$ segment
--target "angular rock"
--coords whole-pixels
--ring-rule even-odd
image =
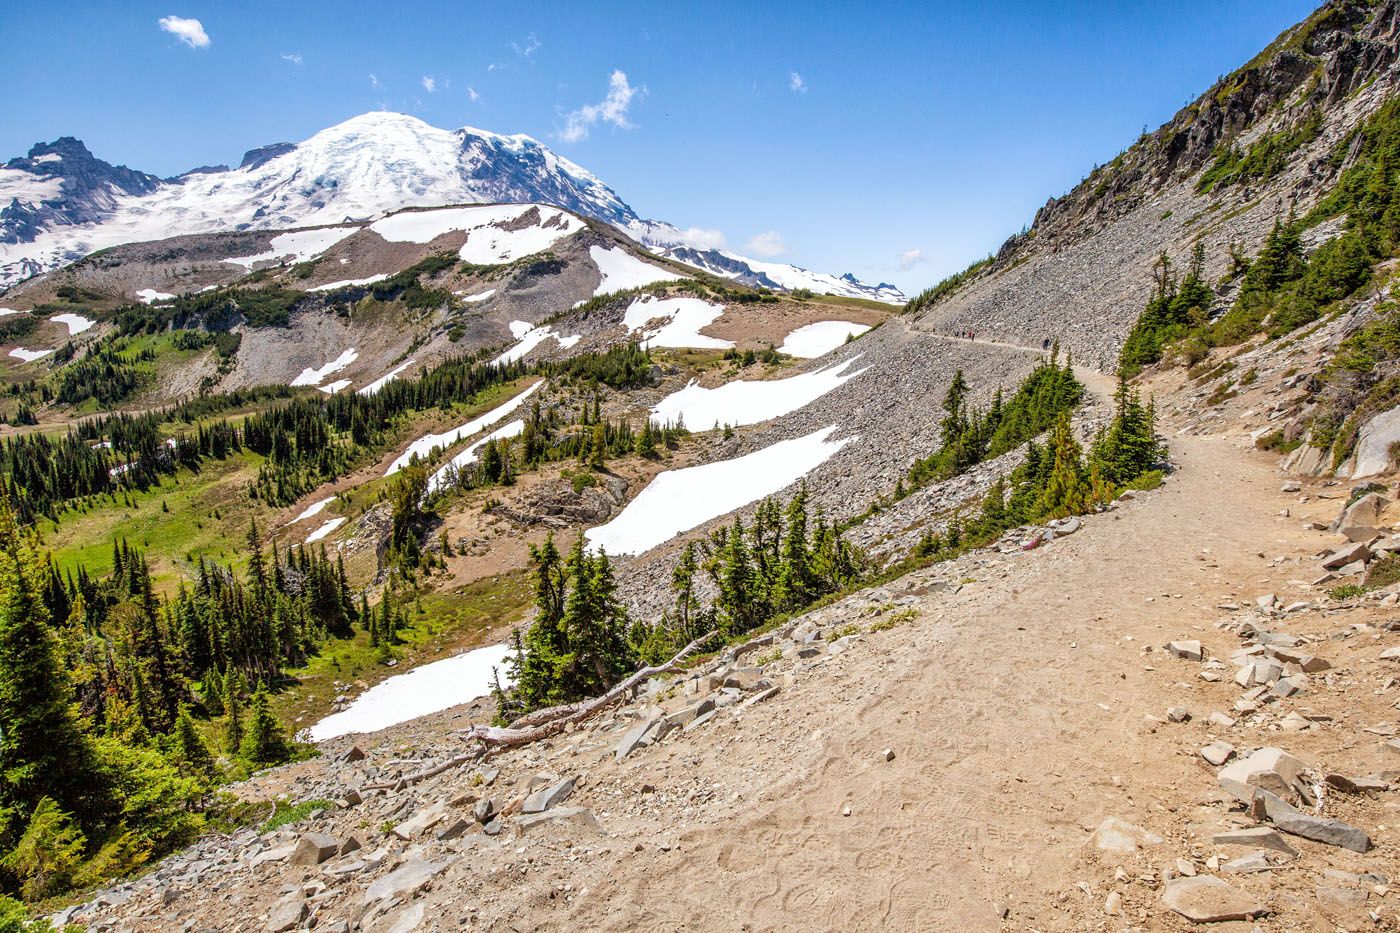
[[[1223,741],[1216,741],[1200,750],[1201,756],[1212,765],[1217,766],[1223,765],[1236,753],[1233,746]]]
[[[1302,761],[1278,748],[1267,747],[1258,750],[1248,757],[1237,760],[1223,769],[1217,776],[1220,786],[1233,796],[1246,803],[1251,803],[1257,790],[1262,789],[1279,796],[1294,799],[1300,772],[1306,767]]]
[[[447,868],[447,863],[429,861],[419,858],[411,858],[393,871],[376,880],[368,886],[362,898],[363,904],[370,904],[393,897],[413,894],[428,884],[432,878]]]
[[[266,929],[270,933],[285,933],[296,928],[307,915],[308,907],[304,898],[300,893],[296,893],[278,902],[273,908],[270,914]]]
[[[615,760],[623,760],[640,746],[645,735],[661,720],[658,716],[644,719],[625,733],[615,750]]]
[[[473,809],[473,816],[480,823],[484,824],[490,821],[495,812],[495,806],[494,801],[488,798],[483,798],[475,802]]]
[[[1222,870],[1233,873],[1251,873],[1271,870],[1274,866],[1266,852],[1261,849],[1247,855],[1231,859],[1222,866]]]
[[[1211,841],[1218,845],[1236,845],[1259,849],[1268,849],[1295,858],[1300,854],[1275,830],[1269,827],[1254,827],[1252,828],[1233,830],[1214,834]]]
[[[683,727],[699,716],[715,708],[714,700],[708,697],[668,715],[666,720],[674,727]]]
[[[1279,797],[1265,790],[1258,790],[1258,795],[1263,801],[1264,809],[1270,821],[1285,832],[1326,844],[1348,849],[1363,854],[1371,848],[1371,840],[1365,832],[1339,820],[1314,816],[1301,812]]]
[[[554,825],[599,832],[603,830],[590,809],[579,807],[558,807],[542,812],[523,815],[516,821],[517,829],[522,833],[543,825]]]
[[[742,703],[739,708],[741,710],[766,701],[777,695],[780,691],[779,687],[775,685],[767,688],[751,696]]]
[[[1189,920],[1199,923],[1219,922],[1248,919],[1266,912],[1264,907],[1218,878],[1206,874],[1192,878],[1179,878],[1166,882],[1161,899],[1165,906]]]
[[[1200,640],[1182,640],[1167,643],[1164,648],[1168,653],[1176,657],[1193,661],[1202,661],[1204,656]]]
[[[1377,537],[1383,524],[1381,517],[1390,500],[1375,491],[1362,496],[1345,508],[1333,525],[1333,530],[1345,536],[1352,542],[1369,542]]]
[[[527,814],[542,813],[561,803],[571,795],[575,786],[576,778],[568,778],[530,794],[525,800],[522,811]]]
[[[1114,854],[1130,854],[1136,852],[1141,847],[1163,843],[1163,838],[1135,825],[1115,817],[1108,817],[1103,820],[1090,837],[1090,844],[1102,851]]]
[[[1330,553],[1323,558],[1322,565],[1326,570],[1339,570],[1351,564],[1358,562],[1364,562],[1371,554],[1369,547],[1365,543],[1355,542],[1340,548]]]
[[[309,832],[304,834],[298,842],[289,860],[290,864],[301,866],[315,866],[339,854],[344,841],[331,835],[317,832]]]

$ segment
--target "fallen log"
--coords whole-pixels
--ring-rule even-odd
[[[372,783],[365,785],[365,790],[374,789],[399,788],[412,785],[436,776],[449,770],[479,759],[481,754],[467,754],[454,757],[440,764],[408,776],[389,782]]]
[[[676,670],[681,661],[696,651],[718,633],[714,629],[689,644],[664,665],[644,667],[620,682],[604,694],[596,698],[537,711],[514,721],[509,727],[476,725],[463,732],[466,738],[480,741],[488,751],[525,745],[562,732],[568,725],[588,719],[617,702],[648,678]]]

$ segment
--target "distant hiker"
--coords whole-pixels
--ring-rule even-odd
[[[1047,351],[1050,349],[1051,341],[1048,337],[1043,340],[1042,345],[1042,350]]]

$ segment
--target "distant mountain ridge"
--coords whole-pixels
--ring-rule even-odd
[[[611,224],[659,252],[743,283],[903,303],[905,296],[890,284],[868,285],[849,275],[838,277],[774,263],[759,263],[727,252],[693,249],[675,225],[643,219],[602,180],[527,135],[504,135],[469,127],[445,131],[405,114],[372,111],[329,128],[298,144],[278,143],[249,150],[237,169],[208,165],[168,180],[96,159],[79,140],[69,137],[33,147],[27,157],[10,160],[0,171],[0,289],[110,246],[187,234],[230,230],[279,229],[369,220],[406,207],[480,203],[548,203]]]

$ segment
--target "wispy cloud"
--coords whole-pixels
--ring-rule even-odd
[[[755,235],[745,245],[746,251],[764,257],[772,257],[780,255],[786,252],[788,248],[784,239],[779,232],[772,230]]]
[[[898,255],[898,265],[901,270],[908,270],[916,266],[927,262],[928,259],[921,249],[916,248],[903,251]]]
[[[209,46],[211,41],[201,22],[197,19],[171,15],[159,19],[159,25],[162,30],[174,35],[182,42],[192,48],[205,48]]]
[[[302,56],[298,53],[282,53],[280,57],[283,60],[299,66],[303,64]]]
[[[535,33],[531,32],[523,43],[511,42],[510,45],[513,51],[519,56],[525,58],[531,58],[534,54],[542,45]]]
[[[378,91],[383,89],[383,85],[377,77],[375,73],[369,73],[368,78],[372,89]]]
[[[596,104],[587,104],[567,114],[564,128],[559,134],[559,138],[565,142],[577,142],[587,138],[592,127],[601,121],[622,129],[633,128],[627,117],[627,113],[634,99],[645,95],[646,88],[634,88],[629,82],[627,75],[620,70],[613,70],[609,80],[609,90],[603,101]]]
[[[433,77],[425,75],[421,79],[422,87],[430,94],[436,91],[437,83]]]
[[[806,94],[808,87],[802,76],[796,70],[789,73],[789,87],[792,92],[799,94]]]
[[[480,99],[480,94],[473,88],[475,87],[467,86],[467,91],[470,101],[474,103]]]

